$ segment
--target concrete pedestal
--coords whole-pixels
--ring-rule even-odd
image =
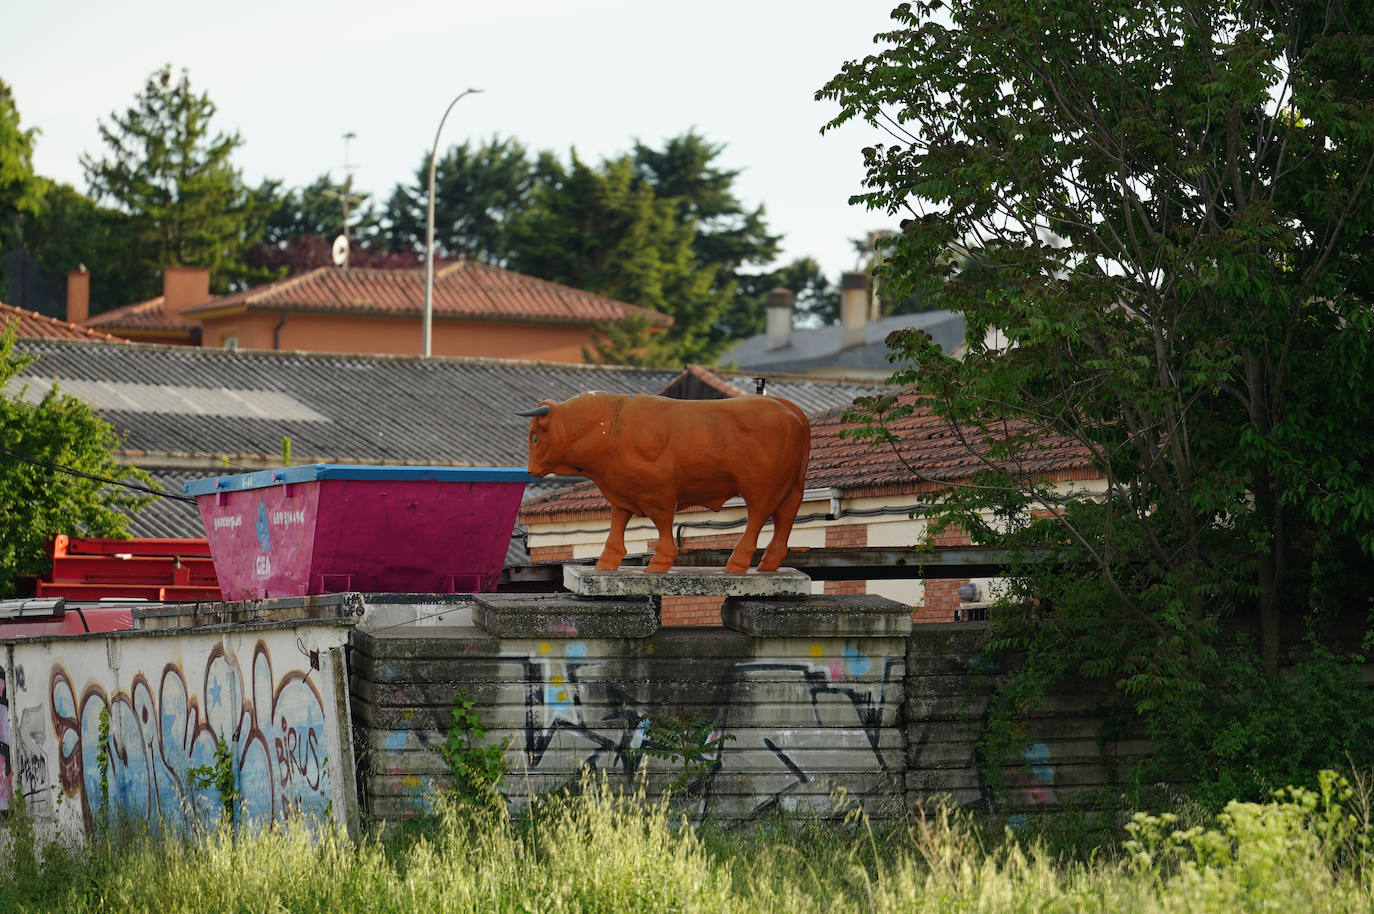
[[[758,637],[904,637],[912,631],[911,607],[877,595],[815,595],[803,597],[729,597],[722,606],[722,623],[726,627]]]
[[[575,594],[591,597],[706,596],[750,596],[761,597],[810,595],[811,578],[795,569],[784,568],[771,572],[750,571],[743,574],[731,574],[719,569],[684,568],[652,573],[639,569],[601,570],[584,566],[564,565],[564,586]]]
[[[505,638],[643,638],[651,636],[659,627],[657,606],[647,597],[636,599],[599,599],[559,594],[541,595],[519,594],[484,594],[475,598],[472,612],[474,625],[493,635]]]

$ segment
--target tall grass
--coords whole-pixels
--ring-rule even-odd
[[[1368,802],[1335,775],[1323,775],[1320,791],[1291,790],[1269,804],[1232,804],[1209,825],[1184,828],[1170,816],[1136,815],[1120,848],[1071,858],[1050,854],[1041,841],[982,832],[973,821],[947,810],[891,828],[876,828],[857,818],[843,825],[780,819],[746,829],[690,828],[666,805],[617,795],[602,784],[588,784],[581,794],[542,802],[515,820],[500,810],[442,805],[433,822],[394,838],[351,841],[342,832],[289,826],[237,837],[227,828],[195,840],[98,839],[80,852],[51,848],[40,862],[31,841],[13,840],[0,863],[0,911],[205,912],[559,912],[734,911],[747,912],[939,912],[1094,911],[1107,912],[1374,911]]]

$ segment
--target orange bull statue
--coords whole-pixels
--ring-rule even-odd
[[[746,503],[747,525],[724,569],[734,574],[747,571],[763,525],[771,518],[775,532],[758,566],[760,571],[776,571],[787,552],[788,538],[803,496],[810,445],[809,421],[795,403],[772,397],[690,401],[651,396],[627,396],[596,392],[577,395],[559,404],[548,400],[518,415],[530,417],[528,473],[535,476],[554,474],[585,476],[595,482],[611,506],[611,530],[596,568],[617,569],[626,552],[624,533],[631,515],[647,516],[658,529],[657,546],[646,571],[667,572],[678,554],[671,529],[678,509],[696,505],[716,510],[737,494]]]

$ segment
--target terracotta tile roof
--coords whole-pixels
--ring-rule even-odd
[[[16,324],[16,337],[32,339],[61,339],[94,340],[108,342],[127,342],[109,334],[89,329],[82,325],[72,323],[6,304],[0,302],[0,329],[11,323]]]
[[[634,312],[648,315],[664,327],[672,322],[666,315],[565,286],[477,262],[461,261],[439,267],[434,276],[433,306],[436,317],[586,324],[596,324],[619,320]],[[186,309],[187,316],[203,316],[228,308],[240,307],[253,310],[389,314],[405,315],[418,314],[423,310],[424,269],[389,270],[322,267],[281,281],[225,296]]]
[[[839,432],[857,427],[859,423],[843,421],[843,414],[851,407],[839,406],[812,416],[812,446],[806,484],[808,488],[839,488],[847,498],[920,493],[937,490],[970,478],[982,465],[963,445],[952,427],[923,408],[890,426],[903,442],[900,456],[889,446],[877,447],[843,438]],[[586,481],[525,504],[519,521],[526,524],[609,517],[609,507],[595,485]],[[1097,478],[1086,451],[1079,445],[1066,439],[1047,437],[1042,440],[1041,449],[1022,465],[1026,473],[1059,481]]]
[[[160,295],[154,298],[124,306],[96,315],[83,322],[82,326],[124,330],[137,330],[192,333],[200,328],[199,322],[165,313],[165,297]]]
[[[834,408],[812,417],[812,450],[807,480],[808,487],[833,487],[843,489],[847,497],[933,491],[972,477],[985,463],[964,444],[956,429],[919,404],[911,416],[892,422],[889,427],[901,440],[900,453],[891,446],[876,447],[840,436],[843,431],[859,427],[861,423],[843,421],[847,407]],[[1097,478],[1086,450],[1076,442],[1055,436],[1040,437],[1037,448],[1021,463],[1020,470],[1025,476],[1058,479]],[[904,395],[900,399],[905,405],[919,400],[915,395]]]

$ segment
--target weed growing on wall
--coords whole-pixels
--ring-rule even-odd
[[[100,806],[104,826],[108,830],[110,823],[110,787],[109,783],[111,731],[109,708],[103,706],[100,711],[98,720],[99,726],[98,732],[99,746],[97,754]]]
[[[1218,632],[1206,647],[1206,679],[1178,678],[1176,692],[1163,700],[1155,693],[1179,658],[1168,656],[1179,644],[1156,644],[1123,631],[1086,638],[1093,625],[1084,621],[1097,597],[1071,581],[1055,580],[1052,572],[1033,572],[1012,583],[1013,596],[992,621],[984,655],[999,662],[988,674],[995,682],[979,745],[984,784],[1000,795],[1006,784],[1006,764],[1029,746],[1036,716],[1086,679],[1100,684],[1101,704],[1092,712],[1104,722],[1098,735],[1106,780],[1114,791],[1131,793],[1133,802],[1152,802],[1140,786],[1164,782],[1181,785],[1196,800],[1215,813],[1230,799],[1260,801],[1285,784],[1313,786],[1312,772],[1332,767],[1374,767],[1374,692],[1362,681],[1363,654],[1341,652],[1321,644],[1313,631],[1288,653],[1280,676],[1267,676],[1253,638]],[[1159,681],[1138,689],[1116,678],[1122,668],[1145,656],[1160,669]],[[1107,751],[1114,741],[1133,737],[1149,739],[1149,757],[1118,759]],[[1033,594],[1052,596],[1053,615],[1037,611]]]
[[[1193,794],[1208,807],[1219,810],[1230,798],[1259,799],[1286,784],[1312,785],[1310,771],[1343,766],[1365,767],[1374,762],[1374,693],[1362,680],[1358,657],[1343,657],[1310,640],[1296,652],[1284,675],[1274,680],[1261,675],[1253,648],[1244,642],[1218,656],[1217,671],[1222,687],[1199,703],[1198,719],[1193,725],[1175,729],[1168,739],[1155,740],[1169,754],[1157,753],[1155,771],[1187,771]]]
[[[493,745],[482,745],[488,731],[474,709],[475,702],[460,689],[456,694],[446,738],[439,751],[449,768],[452,776],[450,789],[454,796],[466,803],[490,803],[500,798],[499,788],[508,770],[505,754],[513,738],[508,736]]]
[[[719,758],[719,752],[723,742],[735,739],[733,735],[721,733],[719,722],[708,712],[668,714],[649,715],[643,741],[638,750],[639,754],[668,762],[680,768],[666,787],[674,793],[686,790],[691,783],[709,774]]]
[[[237,826],[237,803],[240,796],[233,763],[233,754],[224,737],[220,736],[216,743],[213,763],[206,765],[193,767],[188,770],[188,776],[192,785],[196,790],[203,791],[212,788],[216,790],[222,813],[222,821],[232,826]]]

